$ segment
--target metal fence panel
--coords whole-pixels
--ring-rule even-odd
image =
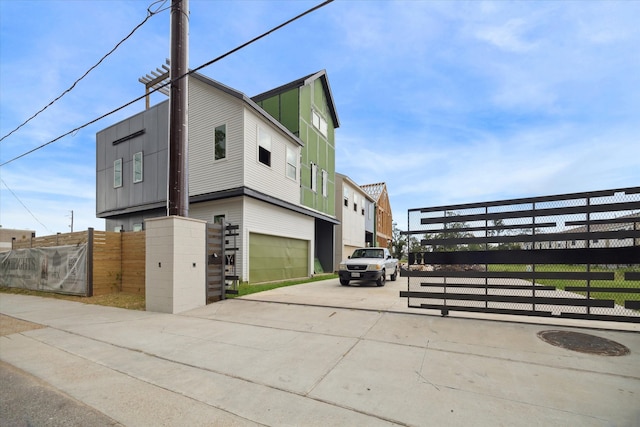
[[[402,267],[401,276],[407,278],[407,290],[400,293],[401,297],[406,297],[410,307],[438,310],[444,315],[452,311],[461,311],[621,321],[640,323],[640,186],[611,190],[412,209],[408,211],[408,263]]]

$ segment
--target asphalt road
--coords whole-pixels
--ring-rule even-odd
[[[117,426],[121,425],[109,417],[61,392],[33,376],[9,364],[0,361],[0,422],[0,426],[7,427],[58,427],[89,426],[96,427]]]

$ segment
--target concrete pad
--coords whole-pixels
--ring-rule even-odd
[[[0,338],[1,359],[41,379],[67,394],[105,414],[116,421],[127,426],[169,426],[182,425],[205,426],[238,426],[261,425],[163,388],[155,386],[120,372],[91,362],[69,353],[21,335]],[[49,328],[40,331],[51,331]]]
[[[337,425],[382,426],[391,424],[384,420],[297,394],[269,387],[255,382],[221,374],[196,366],[179,363],[141,352],[132,351],[96,341],[88,343],[86,338],[60,331],[44,328],[40,333],[21,336],[11,343],[2,343],[3,351],[1,357],[5,360],[5,352],[10,355],[6,361],[28,371],[126,425],[291,425],[307,425],[312,426]],[[138,415],[125,413],[118,417],[113,416],[125,402],[117,401],[118,396],[133,394],[132,405],[136,405]],[[27,355],[44,351],[53,366],[62,371],[57,374],[36,363],[37,357]],[[102,373],[111,371],[111,381],[103,383]],[[182,409],[180,399],[190,402],[193,408]],[[169,391],[174,395],[172,400],[158,395]],[[123,377],[129,379],[128,384],[119,384]],[[67,359],[61,360],[55,357],[67,354]],[[154,412],[146,419],[142,419],[148,411]],[[170,416],[166,415],[167,410],[177,411]],[[153,404],[161,406],[164,410],[158,410]],[[85,365],[92,362],[91,369]],[[97,390],[90,389],[92,383]],[[190,417],[186,411],[194,412]],[[116,398],[110,396],[115,392]]]
[[[529,323],[430,316],[419,310],[403,312],[392,281],[383,288],[341,287],[327,281],[258,294],[252,298],[227,300],[178,315],[129,311],[52,299],[0,294],[0,313],[48,326],[0,337],[0,359],[37,377],[125,425],[215,425],[276,425],[531,425],[640,426],[640,334],[610,329],[580,329],[584,332],[611,339],[630,348],[629,356],[607,357],[574,352],[545,343],[536,336],[540,330],[572,328]],[[313,296],[314,305],[304,304],[305,292]],[[386,293],[389,288],[394,292],[393,302]]]

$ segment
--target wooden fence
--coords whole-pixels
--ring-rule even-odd
[[[98,296],[118,292],[141,295],[145,295],[145,232],[116,232],[96,231],[91,228],[85,231],[29,238],[13,241],[11,249],[18,249],[75,245],[88,243],[88,264],[87,268],[88,282],[88,296]]]

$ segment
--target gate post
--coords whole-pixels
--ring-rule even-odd
[[[178,313],[206,305],[206,293],[202,286],[206,277],[206,222],[189,218],[174,216],[146,219],[146,259],[145,264],[146,270],[145,285],[146,311],[152,311],[170,313]]]

